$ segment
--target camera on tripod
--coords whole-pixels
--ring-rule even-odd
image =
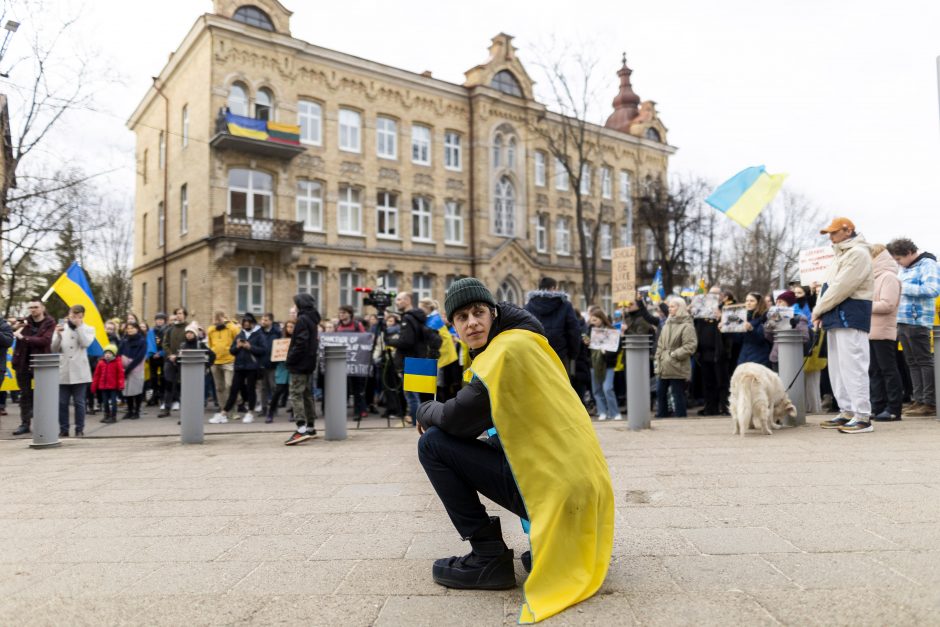
[[[373,287],[356,287],[354,291],[366,294],[362,304],[376,308],[378,317],[383,318],[387,308],[391,306],[397,293],[394,291],[388,291],[381,287],[371,288]]]

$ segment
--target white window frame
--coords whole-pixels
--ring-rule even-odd
[[[459,202],[453,200],[445,201],[445,244],[457,244],[462,245],[464,242],[464,236],[462,208]]]
[[[569,220],[563,216],[556,217],[555,236],[555,254],[568,256],[571,255],[571,234]]]
[[[188,231],[188,210],[189,206],[188,197],[188,185],[185,183],[180,186],[180,235],[185,235]]]
[[[421,242],[432,242],[433,233],[432,228],[432,208],[430,199],[423,196],[414,196],[412,199],[412,241]]]
[[[230,87],[226,102],[226,105],[231,113],[245,117],[249,116],[250,106],[250,100],[247,86],[240,82],[235,81]],[[233,89],[240,89],[242,98],[238,99],[233,98]]]
[[[608,199],[612,199],[612,175],[610,167],[602,167],[602,182],[601,189],[603,198]]]
[[[631,184],[629,171],[621,170],[619,173],[619,197],[620,201],[629,203],[631,200]]]
[[[341,185],[339,191],[339,196],[337,206],[337,220],[338,234],[343,235],[362,235],[362,212],[361,191],[359,188],[349,185]]]
[[[592,225],[588,221],[584,220],[582,222],[582,230],[584,234],[585,253],[588,258],[592,258],[594,249],[593,240]]]
[[[323,218],[323,185],[318,181],[306,179],[298,179],[297,184],[296,207],[296,219],[303,223],[305,232],[320,232],[324,231]]]
[[[158,247],[164,247],[166,242],[165,234],[166,228],[166,219],[164,203],[161,200],[158,204]]]
[[[412,277],[412,294],[416,302],[417,302],[424,298],[433,298],[433,275],[422,273],[414,273]]]
[[[556,157],[555,160],[555,189],[559,191],[569,191],[569,175],[562,161]]]
[[[619,227],[620,237],[620,245],[623,247],[630,246],[630,241],[628,227],[625,223]]]
[[[376,237],[382,239],[391,239],[400,240],[401,238],[399,222],[398,193],[386,191],[381,191],[377,193],[376,210]],[[384,231],[381,226],[384,217],[385,226]]]
[[[432,135],[430,126],[418,124],[414,124],[411,129],[412,149],[412,163],[420,165],[431,165],[431,153]]]
[[[297,293],[304,293],[313,296],[317,307],[322,307],[321,295],[322,285],[322,274],[319,270],[313,269],[300,269],[297,273]]]
[[[363,282],[362,273],[358,271],[349,269],[344,269],[339,272],[339,296],[340,306],[345,305],[351,305],[357,313],[361,308],[361,293],[354,290],[357,287],[361,287]]]
[[[445,169],[453,171],[462,171],[462,151],[461,147],[462,139],[461,135],[455,131],[446,131],[444,141],[444,161]]]
[[[583,162],[581,166],[580,193],[588,195],[591,193],[591,177],[592,173],[590,164]]]
[[[399,274],[391,271],[381,271],[377,273],[378,285],[388,291],[398,291],[399,279]]]
[[[604,311],[609,314],[613,310],[612,293],[611,284],[603,284],[601,287],[601,306]]]
[[[544,253],[548,252],[548,214],[541,213],[536,215],[535,234],[536,251],[540,253]]]
[[[236,310],[241,313],[246,311],[255,314],[260,314],[264,312],[264,268],[255,266],[241,266],[236,269]]]
[[[183,268],[180,272],[180,306],[188,309],[188,270]]]
[[[501,167],[502,161],[503,138],[501,134],[497,133],[494,138],[492,149],[492,165],[493,169]]]
[[[517,144],[515,137],[510,137],[507,143],[506,163],[506,167],[510,169],[514,169],[516,164],[516,160]]]
[[[657,257],[657,248],[655,240],[655,234],[653,230],[647,227],[644,231],[644,246],[646,255],[644,257],[644,261],[655,261]]]
[[[322,146],[322,105],[314,101],[308,100],[300,100],[298,103],[298,124],[300,128],[300,139],[302,143],[317,146]]]
[[[254,118],[258,120],[275,121],[275,101],[273,92],[267,88],[262,88],[257,90],[255,100],[255,113]],[[266,117],[262,118],[259,108],[260,107],[266,108]],[[262,98],[268,101],[265,103],[262,102]]]
[[[229,173],[229,178],[227,199],[228,207],[228,215],[231,216],[231,197],[233,191],[246,193],[246,214],[244,218],[249,220],[258,219],[272,219],[275,214],[274,177],[266,172],[242,168],[230,168]],[[231,185],[231,175],[233,171],[244,171],[248,173],[248,187],[239,187]],[[269,215],[264,215],[263,206],[259,216],[255,209],[255,200],[260,197],[269,199],[268,205],[270,209]],[[270,178],[272,188],[267,190],[260,187],[255,188],[256,176]]]
[[[339,137],[339,149],[346,152],[361,153],[361,134],[362,116],[360,112],[350,109],[344,108],[340,108],[338,117],[339,121],[338,127]]]
[[[613,246],[612,225],[609,223],[603,222],[600,227],[600,252],[601,258],[607,260],[611,259]]]
[[[159,135],[158,158],[158,162],[159,168],[162,172],[165,166],[166,152],[166,134],[161,130]]]
[[[542,151],[535,151],[534,156],[534,182],[537,187],[544,187],[546,184],[546,168],[545,153]]]
[[[378,116],[376,119],[376,155],[380,158],[392,160],[397,160],[397,120],[384,116]]]
[[[188,146],[189,136],[189,126],[188,103],[182,106],[181,117],[181,145],[184,149]]]

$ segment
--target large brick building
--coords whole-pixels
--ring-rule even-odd
[[[570,292],[579,293],[580,271],[573,200],[567,177],[544,144],[542,130],[562,121],[533,98],[533,85],[507,34],[493,37],[488,61],[469,70],[462,86],[319,47],[290,36],[290,12],[276,0],[256,0],[249,6],[234,0],[215,0],[214,13],[200,16],[127,122],[138,138],[133,285],[134,307],[146,318],[182,303],[206,321],[213,310],[271,312],[284,316],[297,290],[313,292],[322,311],[332,315],[341,303],[360,304],[355,288],[384,281],[387,288],[440,298],[454,276],[476,275],[492,286],[500,298],[520,302],[543,274],[555,275]],[[598,244],[602,299],[609,301],[609,250],[632,237],[629,215],[633,181],[663,175],[672,152],[652,102],[640,102],[630,87],[630,71],[624,62],[612,113],[605,126],[590,126],[598,148],[585,168],[588,218],[601,221]]]

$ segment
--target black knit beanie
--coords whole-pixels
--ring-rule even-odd
[[[444,302],[444,306],[447,318],[451,319],[454,312],[468,305],[479,302],[487,303],[491,306],[496,307],[495,298],[482,282],[475,278],[462,278],[455,281],[447,290]]]

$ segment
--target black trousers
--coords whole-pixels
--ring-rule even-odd
[[[31,423],[33,415],[33,390],[32,386],[33,378],[32,372],[26,371],[17,371],[16,376],[17,384],[20,391],[19,399],[21,419],[21,423],[29,427]]]
[[[233,379],[228,398],[225,403],[223,410],[228,413],[235,406],[238,395],[241,394],[243,400],[246,404],[248,412],[252,412],[256,405],[256,387],[258,374],[258,370],[241,370],[235,369]]]
[[[523,500],[514,479],[508,462],[496,438],[492,438],[488,441],[456,438],[435,427],[431,427],[421,437],[418,444],[418,457],[432,485],[461,537],[467,539],[489,523],[489,517],[479,497],[480,493],[523,519],[528,517]]]
[[[886,410],[897,416],[901,416],[903,389],[902,382],[896,359],[897,345],[896,340],[870,340],[870,363],[869,367],[870,389],[870,397],[873,416]]]

